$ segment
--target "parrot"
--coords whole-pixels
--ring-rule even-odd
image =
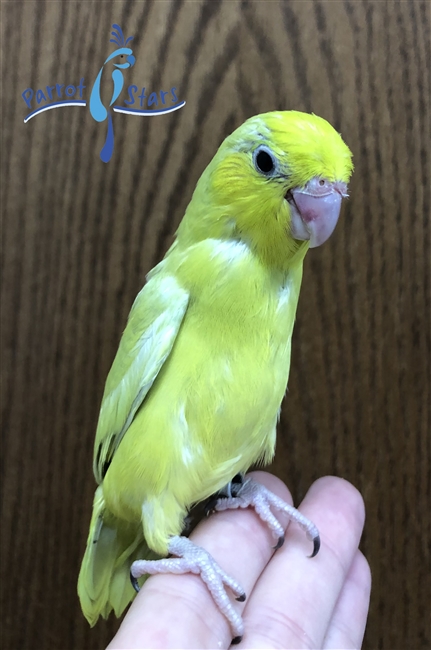
[[[91,626],[113,610],[119,617],[140,587],[138,579],[157,573],[197,573],[206,584],[217,605],[230,624],[234,643],[239,643],[244,631],[242,619],[232,604],[229,591],[241,602],[246,596],[241,586],[204,550],[183,534],[191,507],[209,501],[214,511],[249,506],[268,524],[280,547],[284,540],[284,530],[272,510],[284,512],[304,530],[313,543],[313,557],[320,548],[317,526],[245,473],[254,463],[269,464],[275,452],[276,428],[289,376],[292,336],[301,283],[304,258],[308,250],[324,243],[334,231],[353,169],[352,154],[339,133],[323,117],[291,110],[267,112],[249,118],[225,139],[200,177],[171,246],[163,259],[147,275],[145,284],[134,302],[105,386],[95,437],[93,469],[97,484],[87,544],[78,579],[78,592],[83,612]]]
[[[128,42],[132,40],[133,36],[128,37],[125,41],[120,25],[114,23],[112,26],[113,30],[111,33],[114,38],[109,41],[121,46],[110,54],[100,69],[92,88],[90,98],[89,106],[92,117],[98,122],[104,122],[108,117],[108,125],[105,143],[100,153],[101,160],[106,163],[111,159],[114,146],[114,133],[111,113],[104,105],[101,98],[100,90],[101,80],[105,65],[110,61],[115,69],[112,71],[111,76],[113,83],[113,89],[109,107],[112,106],[119,96],[123,88],[124,80],[122,70],[131,67],[135,64],[136,59],[131,48],[126,46]],[[118,59],[116,64],[113,59]]]

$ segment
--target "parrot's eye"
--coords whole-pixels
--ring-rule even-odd
[[[266,175],[271,175],[274,170],[275,170],[276,162],[272,153],[268,148],[260,147],[255,150],[253,157],[255,166],[258,171]]]

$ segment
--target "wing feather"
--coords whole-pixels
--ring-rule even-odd
[[[107,378],[96,432],[93,469],[97,482],[101,482],[118,446],[171,351],[179,331],[187,308],[189,297],[188,292],[181,287],[173,276],[161,275],[159,266],[151,272],[147,283],[138,295],[133,305],[114,361]]]

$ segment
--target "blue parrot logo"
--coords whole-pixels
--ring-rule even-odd
[[[113,23],[111,35],[115,38],[110,39],[111,42],[119,46],[105,61],[98,74],[92,88],[89,105],[91,116],[98,122],[102,122],[108,119],[107,133],[105,142],[100,154],[101,160],[106,163],[110,160],[113,152],[114,144],[114,135],[111,110],[109,110],[119,96],[123,88],[124,83],[124,79],[122,70],[132,67],[136,60],[131,49],[126,44],[134,38],[129,36],[125,41],[121,27]],[[100,92],[100,87],[102,75],[105,67],[111,61],[113,68],[111,75],[113,83],[113,90],[109,106],[106,108],[101,99]],[[113,62],[115,58],[118,62]]]

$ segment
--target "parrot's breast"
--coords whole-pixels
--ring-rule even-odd
[[[260,265],[247,246],[240,242],[219,242],[212,240],[203,242],[182,259],[176,260],[177,280],[190,294],[189,306],[172,350],[117,450],[104,482],[105,499],[117,516],[140,519],[144,503],[147,521],[149,512],[165,521],[168,500],[173,499],[181,511],[206,498],[227,484],[237,472],[244,471],[261,457],[267,461],[272,457],[275,444],[275,430],[281,402],[286,389],[290,363],[290,344],[302,271],[299,267],[281,278],[270,273]],[[161,513],[154,504],[163,501],[165,505]],[[178,520],[172,513],[168,519],[178,527]],[[157,529],[168,527],[158,520]]]

